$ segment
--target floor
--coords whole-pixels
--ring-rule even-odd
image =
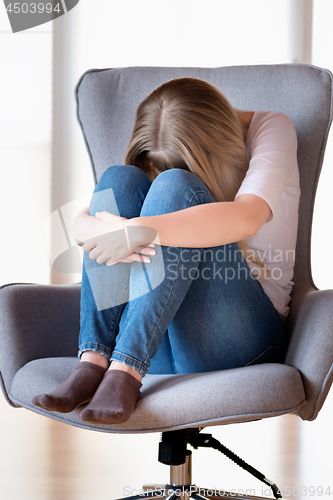
[[[112,500],[139,493],[143,483],[166,483],[168,479],[168,468],[157,462],[158,435],[112,435],[92,432],[70,427],[22,409],[12,409],[0,395],[0,413],[1,417],[0,436],[0,499],[13,500]],[[208,428],[204,431],[210,433],[277,484],[287,499],[299,500],[320,498],[326,500],[333,494],[333,479],[332,454],[333,437],[332,428],[333,390],[315,422],[303,422],[293,415],[224,427]],[[193,483],[219,492],[224,489],[241,495],[246,493],[259,496],[270,496],[269,489],[230,462],[224,456],[213,450],[203,449],[193,452]]]

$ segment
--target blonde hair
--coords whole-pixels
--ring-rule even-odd
[[[245,129],[238,115],[227,99],[216,87],[205,81],[193,78],[177,78],[161,85],[142,101],[138,108],[133,133],[125,155],[125,163],[137,166],[147,173],[152,179],[165,170],[173,168],[180,168],[192,171],[208,188],[216,201],[233,201],[248,168],[248,164],[245,143]]]

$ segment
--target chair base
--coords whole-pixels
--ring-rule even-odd
[[[143,493],[117,500],[139,500],[145,498],[157,498],[161,500],[219,500],[223,499],[242,500],[272,500],[272,497],[247,496],[243,493],[229,492],[222,490],[200,488],[192,483],[192,453],[186,446],[189,441],[195,448],[199,446],[208,446],[212,447],[210,443],[210,435],[201,435],[203,441],[198,439],[200,429],[193,429],[189,431],[172,431],[167,433],[163,433],[159,451],[159,461],[170,466],[170,483],[163,486],[159,485],[147,485],[143,487]],[[261,479],[264,478],[264,482],[272,487],[275,498],[281,498],[282,496],[277,487],[272,482],[268,480],[258,471],[250,467],[254,474]],[[237,457],[228,449],[227,454],[236,457],[238,462],[242,462],[245,466],[249,467],[245,462]]]
[[[266,497],[238,495],[234,492],[228,492],[221,489],[221,490],[201,488],[191,483],[191,453],[187,454],[185,463],[178,466],[170,466],[170,483],[163,486],[159,485],[145,485],[143,488],[143,493],[117,500],[139,500],[145,498],[156,498],[160,500],[219,500],[223,499],[238,500],[272,500],[272,497]],[[177,484],[173,482],[176,478]]]

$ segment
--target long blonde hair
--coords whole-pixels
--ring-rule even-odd
[[[173,168],[181,168],[189,170],[202,180],[211,192],[216,201],[233,201],[248,168],[248,164],[245,143],[245,129],[238,115],[227,99],[216,87],[205,81],[194,78],[177,78],[161,85],[142,101],[138,108],[133,133],[125,155],[125,163],[139,167],[152,178],[165,170]]]

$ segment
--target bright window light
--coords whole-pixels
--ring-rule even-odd
[[[0,107],[1,111],[0,132],[1,139],[0,154],[1,175],[0,188],[1,234],[0,256],[1,266],[0,285],[10,282],[36,282],[49,283],[50,268],[44,229],[45,220],[50,210],[51,141],[52,99],[52,32],[44,30],[12,34],[3,4],[0,8],[0,63],[2,69],[0,83]]]

